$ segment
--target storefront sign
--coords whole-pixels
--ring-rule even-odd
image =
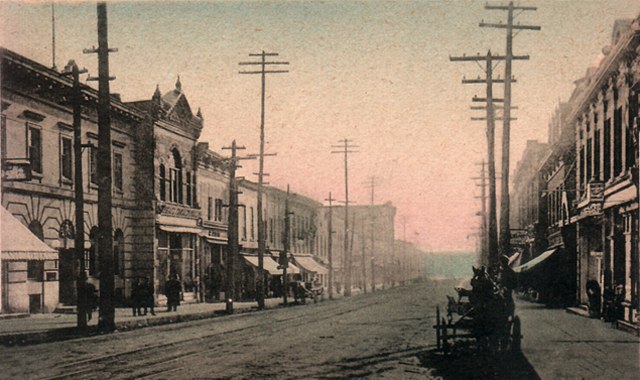
[[[581,218],[592,216],[598,216],[602,215],[602,202],[598,202],[596,203],[591,203],[581,210],[580,215]]]
[[[196,219],[200,218],[200,210],[194,209],[188,207],[161,202],[159,202],[156,207],[156,213],[164,215],[185,218]]]
[[[531,238],[529,231],[525,229],[511,229],[510,234],[511,234],[511,238],[510,243],[512,246],[526,246]]]

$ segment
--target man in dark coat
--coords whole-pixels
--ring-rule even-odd
[[[178,279],[176,274],[173,274],[169,280],[165,284],[165,294],[167,298],[167,312],[173,311],[177,311],[177,307],[180,303],[180,299],[181,285]]]
[[[131,294],[131,300],[132,312],[133,316],[142,315],[141,312],[141,298],[140,300],[141,292],[141,285],[140,279],[136,279],[133,284]]]
[[[149,309],[150,313],[155,316],[154,305],[155,301],[154,296],[153,282],[149,280],[151,279],[144,277],[141,286],[141,302],[144,308],[144,315],[148,314],[147,313],[147,309]]]

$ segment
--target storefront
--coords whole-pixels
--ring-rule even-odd
[[[197,298],[199,275],[199,269],[196,258],[198,239],[201,230],[197,225],[197,221],[172,217],[159,216],[156,235],[157,241],[157,250],[155,272],[155,283],[159,303],[166,303],[165,290],[165,284],[167,280],[176,275],[182,286],[182,301],[187,302],[195,302]]]
[[[294,254],[293,257],[295,264],[300,268],[302,276],[302,280],[306,282],[312,282],[316,276],[317,276],[323,285],[327,283],[328,268],[317,262],[311,254]]]
[[[8,211],[1,207],[1,222],[0,281],[0,290],[2,297],[0,305],[0,313],[33,313],[52,312],[58,303],[58,252],[48,246]]]

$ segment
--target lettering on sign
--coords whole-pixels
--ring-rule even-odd
[[[156,207],[156,213],[168,216],[180,217],[192,219],[198,219],[200,216],[200,211],[198,210],[178,205],[163,203],[158,203]]]
[[[513,229],[509,232],[511,232],[511,245],[518,246],[526,246],[530,238],[530,235],[527,229]]]
[[[602,215],[602,203],[598,202],[599,203],[591,203],[583,209],[581,210],[580,215],[581,217],[596,216]]]

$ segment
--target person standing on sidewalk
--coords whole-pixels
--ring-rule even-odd
[[[141,292],[141,284],[142,286],[140,279],[136,279],[133,284],[131,294],[131,298],[132,312],[133,316],[137,316],[141,315],[141,302],[140,298]]]
[[[177,311],[177,307],[180,303],[180,299],[181,285],[178,279],[176,274],[173,274],[169,280],[165,284],[165,294],[167,298],[167,312],[173,311]]]
[[[144,307],[144,315],[148,314],[147,313],[147,307],[152,315],[155,316],[154,305],[155,304],[153,284],[148,277],[145,277],[141,286],[142,290],[143,297],[141,300]]]

